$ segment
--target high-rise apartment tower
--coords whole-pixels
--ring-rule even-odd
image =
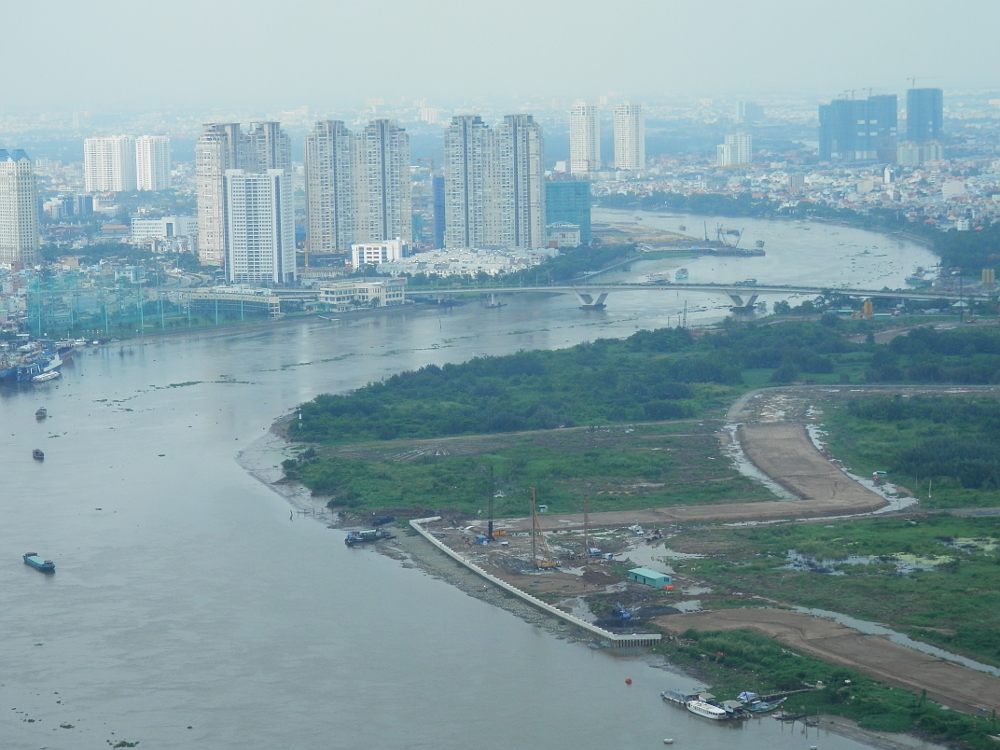
[[[619,170],[632,171],[643,171],[646,165],[645,142],[645,123],[642,105],[633,103],[624,103],[615,107],[614,116],[615,167]]]
[[[836,100],[819,108],[819,158],[824,161],[870,161],[895,162],[897,142],[897,97],[893,95],[879,95],[863,100],[846,99]]]
[[[137,189],[141,191],[157,191],[167,189],[171,186],[171,164],[170,137],[163,135],[146,135],[136,138],[135,145],[135,157]]]
[[[242,169],[244,165],[245,139],[239,123],[212,123],[206,124],[195,148],[197,205],[198,211],[198,252],[202,265],[223,266],[225,259],[223,176],[227,170]]]
[[[570,174],[588,174],[599,170],[601,166],[600,131],[600,113],[597,105],[578,102],[572,108],[570,112]]]
[[[479,116],[463,115],[454,117],[444,133],[444,206],[445,226],[444,243],[445,247],[473,248],[486,246],[486,216],[489,193],[487,184],[490,152],[490,129]]]
[[[39,261],[38,194],[32,162],[23,150],[6,151],[0,148],[0,263],[19,263],[25,265],[33,265]]]
[[[907,115],[906,126],[907,140],[918,144],[922,144],[941,139],[943,120],[943,90],[934,88],[914,89],[907,90]]]
[[[544,247],[546,243],[545,226],[544,147],[542,131],[531,115],[509,115],[491,132],[491,145],[486,180],[487,189],[486,232],[487,244],[506,247],[533,248]]]
[[[132,137],[124,135],[90,137],[84,140],[84,175],[86,192],[130,192],[136,190],[136,144]]]
[[[353,241],[353,201],[352,197],[353,137],[342,121],[318,121],[305,138],[304,160],[306,203],[306,239],[308,250],[314,253],[348,252]]]
[[[226,278],[232,283],[269,286],[275,284],[290,284],[296,280],[296,260],[293,194],[290,171],[283,169],[268,169],[262,173],[253,173],[237,169],[226,171],[223,176]]]
[[[412,216],[409,136],[394,120],[378,119],[371,122],[355,136],[354,159],[354,242],[367,243],[400,238],[408,244],[412,238]]]

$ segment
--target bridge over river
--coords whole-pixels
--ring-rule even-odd
[[[473,294],[488,295],[530,293],[576,294],[582,307],[598,309],[605,307],[609,294],[656,291],[673,291],[719,293],[727,295],[733,303],[732,310],[737,311],[750,311],[761,294],[788,294],[817,295],[836,294],[850,297],[937,301],[948,302],[963,300],[987,299],[988,295],[970,293],[966,291],[892,290],[873,290],[853,288],[825,288],[804,286],[754,284],[688,284],[682,283],[660,284],[651,283],[637,284],[589,284],[522,287],[518,286],[496,287],[479,286],[430,290],[408,289],[406,295],[410,297],[433,297],[442,301],[457,295]]]

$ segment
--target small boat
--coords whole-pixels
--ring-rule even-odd
[[[56,369],[52,369],[33,376],[30,381],[33,383],[41,383],[50,381],[58,378],[61,376],[61,372]]]
[[[396,536],[384,528],[377,528],[379,529],[365,530],[354,532],[349,532],[344,542],[347,546],[376,541],[382,539],[392,539]]]
[[[54,562],[50,560],[46,560],[39,556],[34,552],[30,552],[23,555],[24,562],[42,572],[55,572],[55,567]]]
[[[685,268],[681,268],[676,271],[674,275],[675,281],[686,281],[689,277],[689,270]]]
[[[40,408],[35,411],[35,418],[39,420],[47,419],[47,410],[44,406]]]
[[[714,720],[725,720],[731,716],[724,708],[699,700],[690,700],[685,705],[688,711],[702,717]]]
[[[750,702],[750,703],[744,706],[744,709],[752,713],[765,713],[773,710],[781,706],[787,699],[787,697],[783,697],[776,700],[770,701],[759,700]]]
[[[33,459],[40,461],[44,460],[44,454],[42,450],[36,448],[32,451],[32,455]]]

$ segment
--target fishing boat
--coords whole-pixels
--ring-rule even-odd
[[[41,420],[47,418],[47,410],[45,407],[41,407],[35,411],[35,415],[36,419]]]
[[[55,572],[55,567],[54,562],[50,560],[46,560],[39,556],[34,552],[30,552],[23,555],[24,562],[42,572]]]
[[[721,721],[730,718],[730,714],[726,709],[701,700],[690,700],[685,705],[688,711],[697,715],[708,719]]]
[[[33,459],[40,461],[44,460],[44,454],[42,450],[36,448],[32,451],[32,455]]]
[[[771,701],[759,700],[753,701],[743,707],[744,709],[752,713],[765,713],[773,710],[781,706],[787,699],[787,696]]]

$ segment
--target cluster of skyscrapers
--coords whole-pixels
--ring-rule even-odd
[[[171,166],[170,138],[164,135],[146,135],[136,138],[126,135],[88,137],[84,142],[84,169],[85,191],[89,193],[113,192],[154,191],[168,189],[171,184],[170,170]]]
[[[596,105],[578,101],[570,110],[570,173],[574,175],[586,175],[601,171],[604,167],[601,155],[601,109]],[[635,103],[623,103],[616,106],[613,111],[614,158],[612,166],[615,170],[641,172],[646,168],[645,137],[645,121],[642,105]]]
[[[941,89],[912,89],[907,92],[906,141],[899,144],[898,121],[898,104],[896,95],[882,95],[870,96],[866,99],[840,99],[819,107],[819,158],[823,161],[874,161],[896,163],[900,153],[908,154],[915,147],[925,154],[936,154],[940,159],[940,148],[936,149],[929,145],[940,140],[943,117],[943,95]]]

